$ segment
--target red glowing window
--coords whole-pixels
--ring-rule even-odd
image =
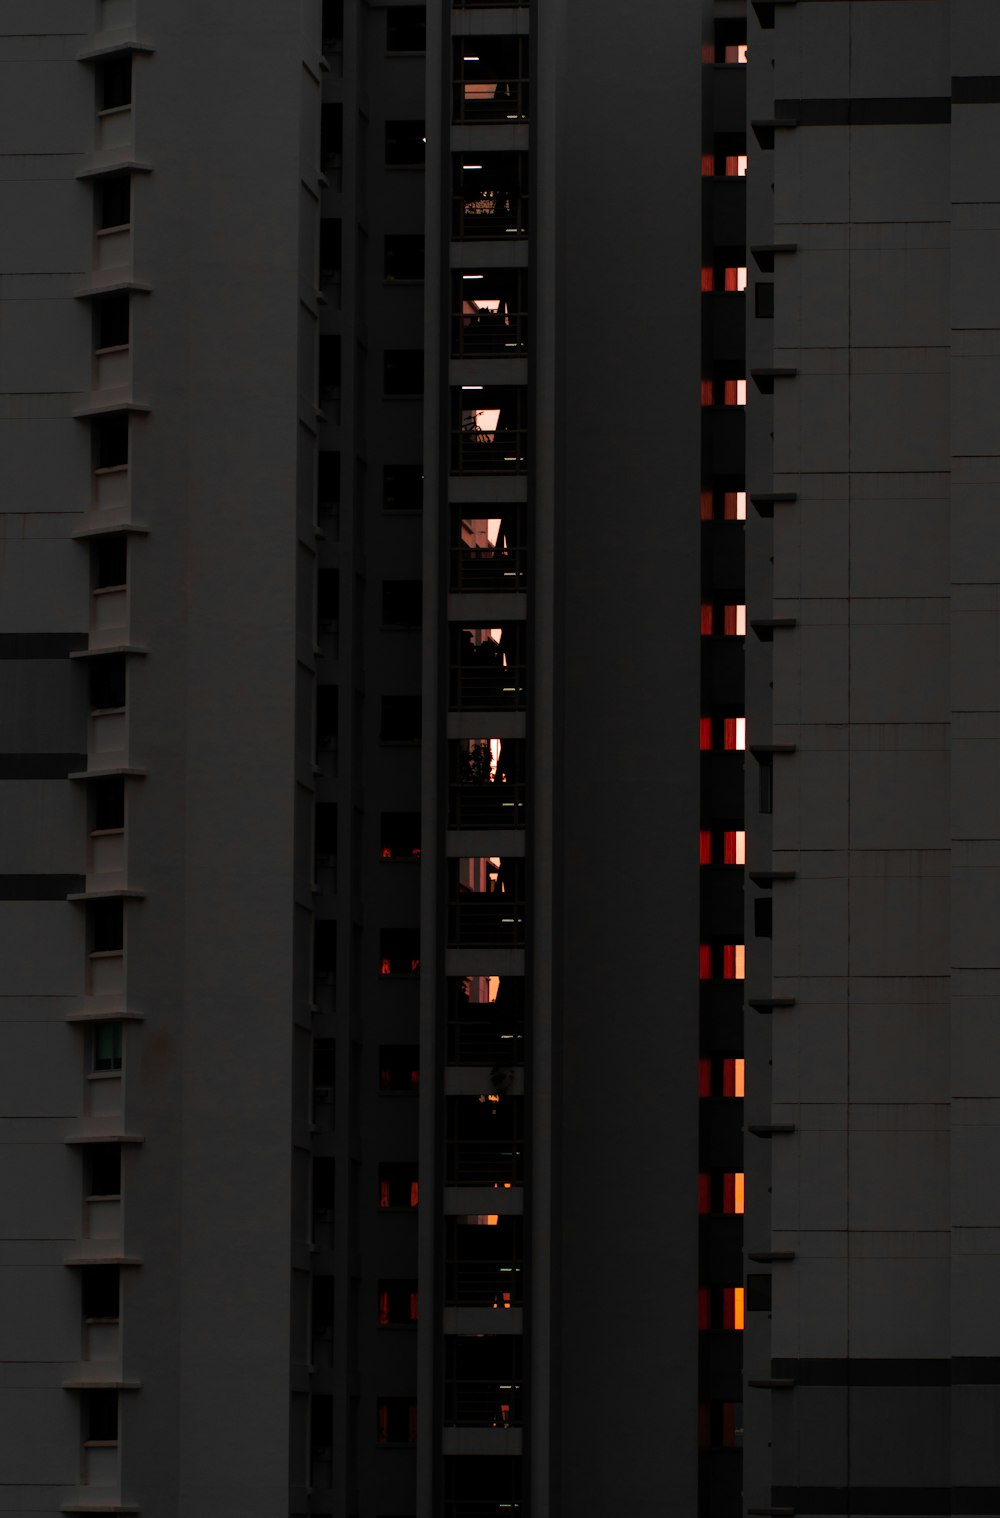
[[[723,1212],[727,1214],[736,1214],[740,1215],[744,1213],[744,1173],[726,1173],[723,1177]]]
[[[746,290],[748,281],[748,271],[746,266],[727,266],[724,270],[724,289],[728,292],[742,292]]]
[[[700,609],[700,630],[702,636],[711,636],[713,631],[713,606],[709,603],[702,603]]]
[[[707,865],[712,863],[712,835],[710,830],[700,830],[699,835],[699,862],[703,865]]]
[[[725,944],[723,948],[723,978],[727,980],[741,980],[745,978],[745,945]]]
[[[746,628],[746,606],[741,604],[725,605],[723,616],[723,628],[725,636],[745,636]]]
[[[747,402],[747,383],[745,378],[734,378],[724,380],[723,391],[723,402],[725,406],[745,406]]]
[[[700,750],[711,750],[713,746],[712,721],[711,717],[700,717]]]
[[[712,521],[714,514],[714,503],[712,491],[700,491],[700,518],[704,521]]]
[[[748,154],[727,154],[724,158],[724,177],[745,177],[748,170]]]
[[[730,717],[724,719],[723,738],[723,748],[732,751],[743,751],[746,747],[746,717]]]
[[[724,1329],[732,1331],[742,1331],[744,1327],[745,1304],[744,1300],[745,1294],[743,1287],[725,1287],[722,1292],[722,1325]]]
[[[703,177],[713,177],[715,174],[715,155],[711,153],[701,155],[701,173]]]
[[[746,520],[746,492],[724,492],[723,513],[725,520]]]
[[[723,832],[723,863],[729,865],[745,865],[746,834],[743,830],[735,831]]]
[[[701,1215],[711,1213],[711,1176],[707,1173],[700,1173],[698,1179],[698,1211]]]
[[[710,1097],[712,1092],[712,1073],[711,1060],[707,1058],[700,1058],[698,1063],[699,1067],[699,1097]]]
[[[702,379],[700,384],[701,404],[704,407],[710,407],[714,405],[714,388],[712,379]]]
[[[703,944],[699,946],[699,978],[702,980],[707,980],[712,978],[712,953],[711,946]]]
[[[748,44],[741,43],[733,45],[726,45],[723,52],[723,62],[727,64],[738,64],[745,65],[748,60]]]
[[[714,269],[710,266],[703,266],[701,269],[701,292],[708,293],[714,291]]]
[[[723,1061],[723,1093],[724,1097],[739,1098],[744,1097],[745,1071],[745,1062],[743,1058],[728,1058]]]

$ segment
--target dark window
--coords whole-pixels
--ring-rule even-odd
[[[123,412],[96,418],[92,425],[94,469],[120,468],[128,465],[129,445],[129,421],[127,413]]]
[[[381,1045],[379,1049],[379,1089],[383,1091],[416,1093],[419,1085],[419,1045]]]
[[[384,392],[388,395],[400,395],[413,396],[422,394],[424,358],[422,349],[403,349],[401,350],[387,350],[384,354]]]
[[[321,451],[318,456],[318,499],[321,506],[333,506],[340,502],[340,453],[335,451]]]
[[[93,826],[96,831],[119,829],[124,826],[124,777],[107,777],[95,781],[92,787],[93,807]]]
[[[333,1276],[325,1275],[317,1275],[312,1278],[312,1331],[314,1337],[329,1339],[333,1337],[335,1321],[335,1281]]]
[[[318,1156],[313,1159],[313,1210],[315,1215],[329,1216],[335,1211],[336,1162],[334,1158]]]
[[[322,335],[319,340],[319,387],[321,396],[339,394],[341,386],[341,338],[337,335]]]
[[[126,692],[125,655],[108,655],[93,660],[90,665],[89,677],[90,705],[93,710],[119,709],[125,706]]]
[[[98,537],[93,546],[94,580],[95,588],[102,589],[124,586],[127,582],[127,537],[124,533]]]
[[[761,897],[754,900],[754,932],[756,937],[770,938],[772,934],[772,897]]]
[[[336,1040],[316,1038],[313,1042],[313,1120],[319,1126],[332,1127],[336,1080]]]
[[[327,52],[338,49],[342,46],[343,36],[343,0],[323,0],[322,9],[322,51]]]
[[[419,1199],[418,1172],[416,1165],[410,1162],[396,1163],[380,1163],[378,1175],[378,1204],[380,1209],[409,1209],[417,1207]]]
[[[114,953],[123,951],[124,914],[123,901],[117,898],[92,901],[89,906],[91,951],[95,953]]]
[[[422,166],[425,161],[425,124],[422,120],[387,121],[385,132],[385,162],[387,166]]]
[[[310,1440],[311,1482],[313,1486],[327,1487],[330,1482],[334,1440],[333,1429],[333,1397],[328,1394],[313,1393],[310,1398]]]
[[[317,975],[331,977],[335,974],[337,966],[337,922],[329,920],[316,920],[314,924],[314,969]]]
[[[123,1061],[123,1027],[120,1021],[99,1022],[93,1027],[92,1058],[92,1067],[95,1072],[113,1072],[121,1070]]]
[[[123,292],[105,296],[95,302],[95,347],[99,350],[127,346],[130,340],[130,308],[129,295]]]
[[[422,507],[423,483],[422,465],[417,464],[383,465],[383,506],[385,510],[396,511],[420,511]]]
[[[317,616],[320,623],[337,623],[339,616],[339,570],[331,568],[320,568],[317,577]]]
[[[341,161],[343,150],[343,106],[339,103],[329,103],[322,106],[321,121],[321,163],[324,168],[337,165]]]
[[[321,285],[340,279],[342,265],[342,221],[338,218],[324,218],[320,224],[320,275]]]
[[[118,1391],[110,1389],[90,1389],[83,1394],[83,1438],[86,1443],[116,1443],[118,1438]]]
[[[387,7],[386,18],[386,49],[390,52],[424,52],[426,44],[426,5],[407,6],[396,5]]]
[[[418,1319],[418,1298],[417,1281],[413,1279],[389,1280],[379,1280],[377,1289],[378,1311],[378,1323],[380,1327],[393,1326],[414,1327]]]
[[[754,286],[755,304],[755,316],[759,318],[774,318],[774,282],[763,282],[757,281]]]
[[[385,812],[381,814],[380,843],[380,854],[383,859],[411,858],[420,855],[421,839],[421,814],[417,812]]]
[[[84,1268],[81,1273],[81,1298],[82,1316],[86,1319],[118,1320],[120,1311],[120,1282],[119,1267],[115,1265],[92,1265]]]
[[[387,234],[384,240],[384,276],[387,281],[423,280],[425,265],[425,240],[422,234]]]
[[[98,99],[98,109],[103,111],[120,108],[130,105],[132,100],[132,56],[129,52],[105,59],[100,62],[97,69]]]
[[[420,958],[419,929],[381,929],[379,942],[380,972],[381,976],[411,976],[419,974]]]
[[[398,696],[383,696],[381,702],[380,739],[386,742],[419,742],[421,734],[421,699],[419,695],[400,695]]]
[[[338,736],[339,720],[339,687],[332,685],[319,685],[317,688],[316,727],[318,743],[328,745],[334,742]]]
[[[419,628],[422,620],[422,582],[418,580],[386,580],[382,586],[382,624],[387,627]]]
[[[317,803],[315,811],[315,830],[316,852],[319,857],[331,857],[336,855],[338,846],[338,812],[337,803]]]
[[[415,1445],[417,1436],[417,1405],[414,1399],[398,1398],[381,1398],[377,1404],[377,1443],[382,1444]]]
[[[771,756],[758,758],[758,789],[759,811],[763,814],[771,814],[773,809],[773,765]]]
[[[121,1145],[114,1143],[84,1145],[85,1181],[87,1195],[91,1197],[116,1197],[121,1195]]]
[[[767,1273],[749,1274],[747,1278],[746,1301],[746,1307],[748,1311],[770,1311],[772,1305],[771,1276],[768,1272]]]
[[[745,18],[735,18],[714,21],[714,62],[719,63],[742,63],[746,62],[747,38],[747,26]]]
[[[129,175],[116,175],[98,179],[96,188],[97,228],[102,230],[129,225],[131,217],[131,183]]]

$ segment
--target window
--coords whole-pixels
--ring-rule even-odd
[[[698,1093],[700,1098],[710,1097],[712,1093],[712,1059],[703,1057],[698,1060]]]
[[[418,580],[386,580],[382,586],[382,623],[383,627],[415,629],[420,627],[422,619],[422,582]]]
[[[387,511],[422,511],[423,483],[422,466],[418,464],[395,464],[383,466],[383,508]]]
[[[129,226],[131,219],[131,181],[129,175],[114,175],[98,179],[96,186],[96,200],[97,230],[104,231]]]
[[[93,830],[98,832],[121,830],[124,825],[124,777],[107,777],[95,781],[91,788],[93,812]]]
[[[122,412],[95,418],[92,425],[93,461],[95,470],[120,469],[128,466],[129,455],[129,421],[127,413]]]
[[[699,863],[702,865],[710,865],[712,862],[712,834],[710,830],[702,829],[699,833]]]
[[[700,628],[702,637],[720,633],[724,636],[745,636],[746,628],[746,606],[742,604],[724,604],[716,607],[709,603],[701,603]]]
[[[321,165],[324,170],[337,167],[341,163],[343,151],[343,108],[341,103],[334,102],[322,104],[321,121],[321,140],[320,145]]]
[[[417,812],[383,812],[381,816],[380,837],[380,857],[384,860],[419,857],[421,850],[421,814]]]
[[[96,76],[97,80],[98,109],[103,112],[128,107],[132,101],[132,53],[123,53],[105,59],[98,64]]]
[[[722,1062],[722,1095],[727,1098],[743,1098],[744,1094],[745,1068],[745,1060],[741,1057],[735,1058],[724,1058]]]
[[[387,234],[384,239],[384,277],[387,282],[420,281],[424,279],[425,263],[425,240],[422,234]]]
[[[722,1211],[727,1214],[744,1214],[744,1173],[725,1173],[723,1177]]]
[[[95,332],[94,336],[95,348],[99,352],[128,346],[130,339],[130,302],[128,293],[116,293],[104,296],[95,302],[94,317]]]
[[[754,1273],[747,1276],[745,1306],[747,1311],[770,1311],[772,1306],[771,1274],[765,1273]]]
[[[702,716],[699,722],[699,733],[700,749],[704,751],[712,750],[713,746],[712,719],[709,717]]]
[[[339,570],[331,568],[320,568],[317,573],[317,619],[320,624],[335,625],[339,618]]]
[[[421,732],[421,699],[419,695],[406,695],[402,696],[382,696],[381,701],[381,713],[380,736],[382,742],[419,743]]]
[[[386,16],[386,52],[423,53],[426,45],[426,5],[409,6],[396,5],[387,7]]]
[[[745,949],[744,945],[724,944],[722,950],[723,978],[729,980],[743,980],[745,975]]]
[[[743,751],[746,747],[746,717],[739,717],[725,717],[723,724],[723,747],[728,751]]]
[[[731,293],[745,292],[748,282],[748,271],[746,266],[722,264],[718,267],[702,266],[701,275],[701,293],[720,291]]]
[[[415,1400],[403,1398],[381,1398],[377,1404],[377,1444],[415,1445],[417,1436],[417,1405]]]
[[[123,1062],[123,1024],[119,1021],[110,1021],[95,1024],[92,1035],[92,1070],[101,1073],[121,1071]]]
[[[339,395],[341,387],[341,338],[337,335],[321,335],[319,339],[319,384],[320,398],[324,399]]]
[[[334,858],[338,851],[338,810],[337,803],[317,803],[315,809],[315,851],[318,860]]]
[[[698,1179],[698,1211],[701,1216],[710,1213],[712,1209],[711,1202],[711,1176],[706,1173],[700,1173]]]
[[[312,1175],[312,1206],[314,1222],[332,1223],[335,1211],[336,1183],[336,1159],[317,1155],[313,1158]]]
[[[699,978],[702,980],[707,980],[712,978],[713,971],[712,964],[712,953],[711,946],[703,944],[699,946]]]
[[[127,582],[127,538],[125,534],[113,534],[99,538],[93,543],[92,558],[94,570],[94,589],[123,588]]]
[[[310,1474],[310,1486],[321,1488],[329,1487],[332,1482],[332,1467],[334,1444],[333,1421],[334,1415],[333,1396],[314,1392],[310,1396],[310,1426],[309,1430]]]
[[[769,895],[765,897],[759,897],[754,900],[754,932],[756,938],[772,938],[773,910],[772,899]]]
[[[322,0],[322,51],[326,53],[341,49],[343,40],[343,0]]]
[[[89,902],[89,916],[91,953],[119,953],[123,952],[124,905],[121,899],[113,898]]]
[[[746,517],[746,491],[702,490],[700,497],[700,514],[703,521],[719,520],[734,521],[744,521]]]
[[[338,505],[340,500],[340,452],[323,450],[318,453],[318,475],[317,484],[319,505],[323,509],[329,509]]]
[[[325,748],[335,746],[338,737],[339,721],[339,686],[323,684],[316,687],[316,730],[318,747]]]
[[[318,1108],[322,1103],[328,1110],[328,1120],[325,1126],[332,1126],[332,1110],[335,1096],[336,1076],[336,1040],[328,1038],[314,1038],[312,1051],[313,1055],[312,1074],[313,1088],[313,1116],[315,1121],[318,1115]]]
[[[82,1316],[87,1320],[118,1321],[120,1311],[120,1274],[118,1265],[92,1265],[84,1268],[81,1273],[81,1304]]]
[[[419,929],[381,929],[380,933],[379,966],[381,976],[413,976],[419,974],[420,958]]]
[[[378,1174],[378,1205],[380,1210],[404,1210],[415,1209],[419,1202],[419,1185],[416,1165],[409,1163],[387,1163],[380,1164]]]
[[[334,1276],[317,1274],[312,1277],[312,1308],[311,1321],[313,1339],[333,1339],[335,1320],[335,1280]]]
[[[86,1194],[89,1199],[115,1199],[121,1196],[121,1145],[116,1143],[102,1143],[83,1146]]]
[[[90,1389],[83,1394],[82,1412],[83,1416],[83,1440],[86,1445],[115,1445],[118,1440],[118,1391],[111,1389]]]
[[[709,1287],[698,1287],[698,1328],[700,1332],[710,1330],[712,1321],[711,1308],[711,1293]]]
[[[91,661],[89,672],[90,705],[92,710],[112,710],[124,708],[126,701],[126,675],[124,655],[108,655]]]
[[[419,1085],[419,1045],[410,1045],[383,1044],[379,1050],[379,1090],[385,1092],[403,1092],[415,1094]]]
[[[773,808],[773,761],[770,755],[758,758],[758,804],[760,813],[766,815],[772,814]]]
[[[772,319],[774,315],[774,283],[767,281],[757,281],[754,288],[754,295],[755,317],[765,319]]]
[[[422,349],[404,349],[400,350],[386,350],[384,354],[384,394],[392,396],[418,396],[422,394],[423,384],[424,355]]]
[[[723,832],[723,862],[728,865],[745,865],[746,832],[741,830],[727,831]]]
[[[378,1323],[380,1327],[395,1326],[413,1327],[418,1321],[418,1293],[416,1280],[379,1280],[378,1285]]]
[[[323,218],[320,223],[320,242],[319,261],[321,285],[327,285],[340,279],[342,266],[342,223],[340,218]]]
[[[702,1057],[699,1061],[699,1097],[709,1098],[714,1095],[729,1099],[738,1098],[742,1099],[744,1095],[744,1082],[745,1062],[742,1057]]]
[[[722,1326],[725,1330],[742,1331],[744,1327],[745,1313],[745,1292],[743,1287],[727,1287],[722,1289]]]
[[[385,166],[390,167],[422,167],[425,161],[426,143],[425,122],[417,120],[387,121],[385,129]]]
[[[337,922],[331,920],[317,919],[313,926],[313,952],[314,974],[316,978],[330,981],[335,978],[337,966]]]

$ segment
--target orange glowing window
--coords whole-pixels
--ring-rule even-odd
[[[417,1208],[419,1201],[419,1183],[416,1179],[410,1182],[409,1195],[409,1204],[411,1208]]]
[[[748,270],[746,266],[726,266],[724,270],[724,287],[725,291],[733,293],[746,291],[748,282]]]
[[[724,381],[723,392],[723,402],[725,406],[745,406],[747,402],[747,383],[745,378],[733,378]]]
[[[746,831],[739,831],[724,831],[723,836],[723,862],[728,865],[744,865],[746,852]]]
[[[744,1097],[745,1067],[745,1062],[743,1058],[728,1058],[723,1061],[723,1093],[724,1097],[740,1098]]]
[[[723,54],[723,62],[727,64],[738,64],[745,65],[748,60],[748,43],[725,46]]]
[[[698,1177],[698,1211],[701,1215],[711,1213],[711,1176],[707,1173],[700,1173]]]
[[[732,751],[743,751],[746,747],[746,721],[745,717],[724,718],[723,743],[724,749]]]
[[[710,407],[714,405],[714,388],[712,379],[702,379],[700,385],[701,405],[704,407]]]
[[[715,155],[711,153],[701,155],[701,173],[703,177],[713,177],[715,174]]]
[[[735,1214],[742,1215],[744,1211],[744,1173],[726,1173],[723,1177],[723,1212],[727,1214]]]
[[[381,968],[380,972],[382,976],[387,976],[391,974],[391,963],[389,958],[383,957],[381,961]]]
[[[712,521],[714,514],[714,506],[713,495],[711,491],[700,491],[700,518],[704,521]]]
[[[724,1330],[742,1331],[744,1327],[745,1303],[745,1292],[743,1287],[728,1287],[723,1289],[722,1296],[722,1318]]]
[[[746,628],[746,606],[741,604],[724,606],[724,636],[745,636]]]
[[[748,170],[748,154],[726,154],[724,160],[724,177],[745,177]]]
[[[699,862],[703,865],[707,865],[712,863],[712,837],[711,830],[699,830]]]
[[[710,1097],[712,1092],[712,1067],[710,1058],[700,1058],[698,1062],[699,1068],[699,1097]]]
[[[701,717],[699,730],[701,750],[711,750],[713,746],[712,721],[711,717]]]
[[[714,290],[714,269],[710,266],[702,266],[701,271],[701,291],[708,294]]]
[[[723,948],[723,978],[727,980],[743,980],[745,976],[745,945],[725,944]]]
[[[705,1331],[711,1328],[711,1307],[710,1292],[707,1287],[698,1287],[698,1325],[699,1331]]]
[[[712,978],[712,954],[711,945],[703,944],[699,946],[699,978],[702,980],[707,980]]]
[[[708,636],[712,635],[713,629],[713,606],[709,603],[702,603],[700,609],[700,630],[702,636]]]
[[[724,509],[723,514],[725,520],[746,520],[746,492],[724,492]]]

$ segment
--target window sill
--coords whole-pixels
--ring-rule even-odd
[[[127,462],[122,464],[107,466],[99,466],[95,468],[93,472],[95,476],[105,477],[116,475],[127,474],[129,466]],[[118,531],[123,529],[116,527],[106,529],[109,531]]]
[[[105,236],[115,235],[127,231],[131,231],[131,222],[98,228],[97,227],[95,235],[99,238]]]
[[[131,113],[132,107],[132,101],[117,106],[102,108],[97,113],[98,119],[103,120],[112,117]]]
[[[127,353],[131,347],[128,342],[123,344],[111,345],[103,347],[99,347],[95,349],[95,356],[99,357],[121,353]]]
[[[92,1070],[88,1072],[87,1077],[88,1081],[107,1081],[109,1080],[120,1081],[122,1074],[122,1067],[118,1066],[117,1068],[109,1070]],[[109,1019],[114,1022],[117,1019]]]
[[[108,586],[100,586],[94,587],[92,594],[98,596],[113,594],[119,594],[127,589],[127,585],[124,583],[121,584]]]

